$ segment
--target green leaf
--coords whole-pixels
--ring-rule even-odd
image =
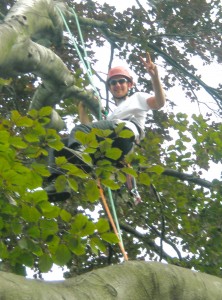
[[[7,144],[10,136],[9,132],[4,130],[1,130],[0,133],[0,143],[3,144]]]
[[[38,188],[42,186],[42,177],[38,174],[32,170],[27,174],[26,173],[27,185],[27,189],[28,187],[31,191],[32,190],[36,188]]]
[[[1,240],[0,242],[0,259],[4,259],[8,258],[9,253],[8,252],[7,247]]]
[[[43,253],[42,249],[38,243],[32,240],[29,240],[29,250],[31,250],[31,252],[37,256],[41,256]]]
[[[65,188],[67,183],[67,179],[66,179],[65,175],[61,175],[57,177],[55,183],[55,187],[57,192],[61,192],[64,191]]]
[[[28,112],[27,114],[34,119],[36,119],[38,116],[38,111],[34,109],[33,109],[29,111]]]
[[[87,222],[88,222],[88,218],[82,214],[77,214],[75,217],[74,221],[71,227],[72,227],[72,233],[76,233],[82,230],[83,227],[86,226]]]
[[[97,256],[99,251],[99,250],[103,252],[104,253],[105,253],[107,249],[105,245],[101,239],[97,237],[94,237],[90,239],[90,246],[94,254],[95,253]]]
[[[72,190],[74,190],[76,193],[78,190],[78,184],[74,178],[69,177],[68,179],[68,183]]]
[[[102,234],[101,233],[101,238],[105,241],[111,244],[115,244],[119,242],[119,240],[117,236],[115,236],[117,235],[111,232],[107,232]]]
[[[105,156],[114,160],[116,160],[120,158],[122,153],[122,151],[118,148],[110,148],[106,150],[105,155]]]
[[[99,199],[100,195],[99,190],[97,184],[95,180],[89,180],[85,185],[86,190],[86,194],[89,201],[92,202],[93,202]]]
[[[11,168],[8,162],[5,158],[1,157],[0,158],[0,173],[2,174],[7,171],[11,169]]]
[[[38,207],[39,207],[41,211],[43,216],[50,218],[57,218],[59,215],[60,211],[59,207],[53,205],[46,201],[45,201],[38,203]]]
[[[159,175],[162,174],[163,170],[164,172],[164,168],[162,166],[158,165],[154,166],[153,166],[148,169],[148,172],[153,172]]]
[[[47,201],[48,199],[47,193],[43,190],[36,190],[31,192],[30,191],[29,196],[32,201],[32,202],[37,203],[43,201]]]
[[[39,263],[38,263],[40,271],[44,273],[46,273],[52,268],[53,262],[53,261],[50,255],[46,254],[43,254],[39,259]]]
[[[9,86],[12,82],[12,78],[6,79],[0,78],[0,85],[3,86]]]
[[[62,209],[60,212],[60,216],[62,220],[68,223],[68,221],[69,223],[72,217],[72,215],[68,212],[66,210]]]
[[[46,241],[46,242],[48,246],[48,248],[51,254],[54,254],[55,253],[57,249],[59,244],[60,244],[61,240],[57,235],[49,235]]]
[[[27,205],[23,204],[21,208],[21,217],[28,222],[36,222],[40,219],[41,215],[35,207],[31,207]]]
[[[43,240],[45,240],[50,236],[55,236],[53,235],[57,234],[58,230],[58,225],[56,221],[52,220],[45,219],[41,219],[39,223],[40,228],[41,232],[41,233]]]
[[[97,229],[99,233],[103,233],[108,231],[109,229],[110,231],[110,226],[108,220],[101,218],[100,218],[96,224],[96,229]]]
[[[76,166],[70,163],[66,163],[60,166],[65,170],[67,170],[70,172],[67,174],[82,178],[87,178],[88,176],[88,174],[87,174],[82,170]]]
[[[84,255],[85,253],[85,248],[83,244],[81,243],[81,239],[79,238],[70,238],[68,242],[68,246],[71,251],[75,254],[79,256],[80,255]]]
[[[24,277],[27,276],[26,267],[22,264],[16,263],[14,267],[13,265],[13,273],[14,273],[16,274]]]
[[[27,239],[25,238],[23,238],[19,240],[18,243],[19,247],[22,249],[27,249],[28,247]]]
[[[63,167],[64,164],[67,164],[67,159],[63,156],[58,156],[60,157],[56,157],[55,160],[57,166]]]
[[[2,217],[0,217],[0,230],[2,230],[4,226],[4,221]]]
[[[127,130],[123,130],[119,133],[119,137],[124,138],[129,138],[135,135],[134,134],[131,130],[125,129]]]
[[[32,225],[34,226],[30,226],[27,230],[27,234],[32,238],[36,239],[40,238],[40,230],[38,226]]]
[[[49,106],[44,106],[46,107],[42,107],[39,111],[39,116],[41,117],[50,116],[52,112],[52,108]]]
[[[32,266],[33,268],[34,262],[34,258],[33,254],[27,251],[23,251],[19,257],[19,263],[24,264],[26,266],[31,268]]]
[[[102,179],[101,182],[102,184],[108,187],[112,190],[118,190],[120,188],[119,184],[115,183],[113,180],[109,179]]]
[[[24,149],[28,147],[28,145],[18,136],[12,136],[11,138],[10,136],[9,142],[12,146],[18,149]]]
[[[21,234],[23,227],[21,221],[19,219],[15,218],[16,219],[11,220],[11,227],[13,232],[18,235],[19,234]]]
[[[89,220],[79,233],[80,235],[80,236],[84,237],[85,236],[92,235],[94,233],[95,229],[95,224],[92,222],[90,221]]]
[[[60,137],[54,129],[47,129],[47,132],[46,141],[49,147],[50,147],[57,150],[57,151],[61,150],[64,146],[64,144],[62,142]]]
[[[123,122],[121,123],[119,123],[117,127],[115,129],[116,134],[119,135],[121,131],[122,131],[125,126],[125,123]]]
[[[11,119],[14,123],[16,126],[21,127],[31,127],[33,124],[33,120],[32,120],[26,116],[22,117],[18,111],[12,111],[11,114]]]
[[[127,167],[129,168],[123,167],[125,168],[121,168],[121,171],[125,173],[134,176],[132,177],[137,177],[138,175],[136,171],[137,170],[132,169],[134,168],[131,168]]]
[[[44,177],[46,177],[50,176],[50,173],[46,165],[37,163],[32,163],[31,166],[35,172]]]
[[[62,266],[66,265],[70,260],[71,258],[71,254],[69,250],[66,245],[62,244],[60,244],[57,249],[55,253],[55,255],[53,255],[53,260],[57,265]]]
[[[95,229],[95,225],[93,222],[89,221],[87,217],[81,214],[80,214],[78,215],[77,215],[71,227],[71,232],[72,234],[76,234],[80,236],[85,236],[93,234]]]
[[[40,140],[40,139],[39,135],[38,135],[34,133],[28,133],[24,135],[24,138],[27,142],[32,143],[39,142]]]
[[[105,129],[107,130],[97,128],[93,128],[92,131],[96,136],[100,137],[105,138],[109,137],[112,133],[113,132],[109,129]]]
[[[142,184],[149,186],[151,184],[151,180],[149,176],[147,175],[149,174],[144,173],[140,173],[139,176],[139,182]]]

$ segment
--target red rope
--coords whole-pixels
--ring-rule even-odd
[[[101,186],[100,181],[98,181],[99,188],[100,194],[101,199],[103,203],[105,209],[109,220],[112,226],[114,232],[118,238],[119,240],[118,232],[112,216],[109,208],[107,204],[106,198],[105,198],[102,187]],[[122,253],[124,257],[124,260],[127,261],[128,261],[128,257],[126,252],[121,242],[119,241],[118,243]]]

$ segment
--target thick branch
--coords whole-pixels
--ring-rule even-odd
[[[66,7],[63,3],[50,0],[39,0],[33,1],[19,0],[12,8],[5,19],[5,23],[0,25],[0,40],[5,42],[0,43],[0,77],[15,76],[26,73],[33,73],[40,77],[43,82],[36,91],[30,105],[30,109],[39,109],[44,106],[53,106],[68,97],[73,97],[74,101],[78,99],[84,100],[91,110],[94,115],[98,118],[100,114],[100,108],[99,101],[93,97],[92,93],[83,91],[74,85],[75,83],[74,76],[59,57],[55,53],[43,46],[32,41],[31,39],[40,39],[43,37],[54,39],[61,40],[63,28],[63,22],[58,13],[57,7],[67,13]]]
[[[184,181],[188,181],[209,189],[213,187],[213,186],[212,182],[202,179],[186,173],[182,173],[172,169],[165,169],[162,175],[171,176],[179,179]]]
[[[122,264],[110,266],[105,268],[94,270],[90,272],[64,281],[56,282],[44,282],[36,280],[28,280],[20,276],[8,273],[0,272],[0,298],[6,300],[15,299],[20,300],[25,299],[40,300],[46,300],[50,299],[61,300],[77,299],[102,300],[107,299],[112,300],[130,300],[128,299],[139,300],[143,299],[150,300],[170,300],[174,299],[187,300],[206,299],[204,300],[221,299],[222,291],[222,279],[214,276],[196,272],[176,266],[154,262],[130,261]]]

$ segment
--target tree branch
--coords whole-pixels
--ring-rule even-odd
[[[127,224],[120,223],[120,228],[126,232],[127,232],[133,235],[137,238],[143,241],[147,246],[151,248],[151,250],[155,252],[158,255],[160,255],[166,260],[172,259],[172,257],[170,256],[154,242],[150,240],[148,234],[143,234],[138,231]],[[182,260],[182,257],[179,250],[177,248],[172,242],[163,237],[163,241],[170,245],[175,251],[177,253],[179,260]],[[158,231],[151,226],[147,226],[152,230],[160,237],[161,235]]]
[[[213,186],[212,182],[196,177],[193,176],[193,175],[185,173],[182,173],[172,169],[165,169],[162,174],[162,175],[171,176],[179,179],[184,181],[188,181],[196,184],[209,189],[213,187]]]

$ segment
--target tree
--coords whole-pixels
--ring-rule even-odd
[[[60,116],[74,115],[74,120],[78,120],[76,105],[79,100],[85,101],[94,117],[98,117],[100,104],[94,94],[88,90],[89,81],[83,70],[69,37],[63,33],[65,20],[74,36],[78,36],[74,12],[71,8],[74,4],[87,48],[88,58],[93,68],[95,64],[95,48],[110,44],[110,59],[106,72],[115,54],[127,61],[132,70],[141,75],[136,88],[140,90],[149,88],[144,71],[138,63],[137,56],[149,49],[154,60],[161,57],[158,63],[168,71],[162,75],[166,91],[179,83],[190,101],[201,103],[196,93],[201,87],[208,92],[217,106],[217,114],[220,115],[221,103],[221,85],[214,89],[202,81],[190,58],[198,55],[204,64],[221,60],[220,22],[221,18],[220,1],[197,1],[190,3],[183,1],[153,1],[146,10],[140,1],[136,1],[139,8],[128,9],[121,14],[107,4],[101,6],[93,1],[77,3],[45,0],[31,1],[20,0],[15,3],[4,0],[0,5],[3,16],[0,26],[0,54],[1,102],[2,114],[0,128],[1,202],[0,229],[1,233],[0,252],[3,268],[19,274],[25,274],[25,265],[36,269],[36,274],[49,271],[53,263],[71,268],[69,276],[120,261],[121,257],[116,238],[111,229],[102,208],[98,205],[99,191],[96,180],[99,179],[103,187],[112,188],[125,246],[131,259],[165,260],[169,263],[215,275],[221,277],[221,255],[220,251],[221,237],[221,184],[219,180],[207,181],[201,177],[203,170],[209,170],[211,160],[218,165],[221,159],[221,124],[215,119],[213,110],[209,109],[206,115],[193,115],[191,119],[186,114],[160,111],[152,115],[147,122],[146,138],[136,152],[126,158],[133,168],[117,168],[104,159],[115,154],[108,140],[98,146],[95,134],[78,136],[87,146],[89,151],[98,147],[97,154],[103,157],[89,175],[60,157],[56,162],[66,173],[57,179],[58,190],[67,182],[75,192],[70,200],[63,203],[49,204],[45,190],[39,189],[50,175],[45,164],[49,146],[58,150],[63,147],[55,120]],[[135,207],[127,190],[123,186],[127,174],[133,174],[136,178],[143,202]],[[99,219],[95,221],[89,211],[93,210],[99,207]],[[104,84],[105,76],[93,69],[95,74]],[[175,255],[166,253],[166,244],[174,250]],[[169,102],[173,110],[174,103]],[[178,135],[172,138],[172,132]]]
[[[28,299],[62,299],[66,300],[71,299],[96,299],[100,300],[105,299],[119,299],[123,300],[132,299],[139,300],[144,299],[151,300],[165,299],[167,300],[178,299],[185,300],[204,299],[208,300],[212,299],[219,300],[221,297],[221,278],[201,273],[194,272],[180,267],[154,262],[147,263],[136,261],[132,261],[119,265],[115,265],[100,269],[72,278],[59,282],[46,282],[27,280],[17,275],[6,273],[0,274],[1,278],[1,293],[6,300],[14,298],[21,299],[27,298]]]

